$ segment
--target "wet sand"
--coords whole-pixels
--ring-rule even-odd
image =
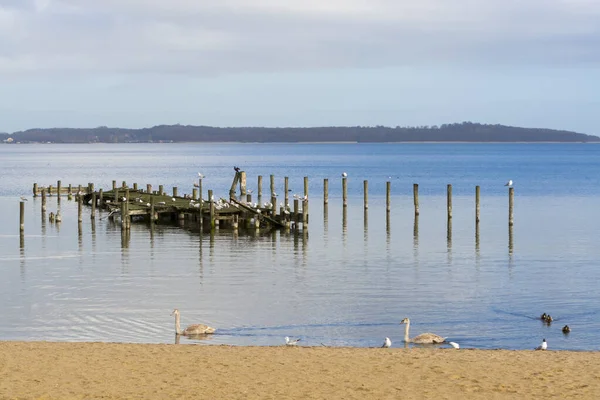
[[[409,349],[297,347],[251,347],[91,343],[0,342],[0,399],[119,399],[123,398],[172,399],[204,398],[209,399],[420,399],[572,398],[592,399],[600,397],[600,352],[482,350],[421,348]]]

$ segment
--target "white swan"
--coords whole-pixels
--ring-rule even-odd
[[[408,343],[409,342],[420,344],[439,344],[445,342],[446,338],[440,336],[432,333],[424,333],[417,336],[411,339],[409,337],[410,322],[409,318],[404,318],[401,322],[401,324],[406,324],[405,329],[404,337],[404,341]]]
[[[190,325],[183,331],[181,331],[180,326],[180,313],[178,309],[174,309],[171,315],[175,315],[175,326],[176,334],[179,335],[189,336],[194,335],[211,334],[215,332],[215,328],[202,324],[196,324]]]

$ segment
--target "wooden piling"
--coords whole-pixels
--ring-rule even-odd
[[[82,186],[80,185],[78,185],[78,189],[77,196],[79,196],[83,193],[82,190]]]
[[[452,186],[453,185],[449,184],[447,186],[447,218],[450,219],[452,218]]]
[[[133,183],[133,189],[134,191],[138,191],[138,185],[137,183]]]
[[[252,196],[249,192],[247,195],[246,193],[246,202],[248,203],[252,203]]]
[[[240,194],[241,196],[245,196],[247,193],[247,178],[246,173],[245,171],[241,171],[239,172]]]
[[[416,216],[418,216],[420,214],[419,207],[419,202],[418,185],[419,184],[415,183],[413,185],[413,191],[414,211]]]
[[[199,178],[198,186],[198,190],[199,196],[198,194],[198,199],[202,204],[203,197],[203,193],[202,178]]]
[[[103,197],[103,189],[99,189],[98,196],[98,206],[101,210],[104,206]]]
[[[342,180],[342,188],[343,194],[342,192],[343,202],[343,207],[347,207],[347,177],[343,177]]]
[[[389,213],[390,213],[391,209],[391,183],[392,182],[388,181],[386,183],[386,212]]]
[[[116,190],[117,185],[116,184],[116,180],[112,180],[112,189],[113,191]]]
[[[152,194],[152,186],[151,184],[147,184],[146,187],[146,193],[151,194]]]
[[[127,185],[126,181],[122,181],[122,188],[126,188],[127,186]]]
[[[91,208],[91,213],[90,217],[92,220],[95,219],[96,209],[96,192],[92,193]]]
[[[240,173],[238,172],[236,172],[230,188],[229,195],[230,198],[235,198],[236,196],[236,188],[240,177]]]
[[[151,196],[150,201],[150,223],[153,224],[156,219],[155,216],[155,196]]]
[[[81,223],[82,221],[82,202],[83,200],[81,195],[77,196],[78,210],[78,223]]]
[[[178,189],[177,187],[173,187],[172,189],[172,193],[173,197],[177,197],[178,195]]]
[[[323,198],[324,204],[328,204],[328,178],[324,178],[323,185]]]
[[[42,213],[45,213],[47,209],[46,204],[46,193],[45,189],[42,189],[41,194],[42,199],[41,204],[41,209]]]
[[[284,177],[284,207],[287,207],[287,205],[289,202],[289,179],[286,175],[286,177]]]
[[[303,230],[307,228],[308,228],[308,199],[306,198],[303,200],[302,215]]]
[[[272,195],[271,200],[271,214],[273,218],[275,218],[277,214],[277,199],[275,195]]]
[[[125,206],[125,225],[127,229],[130,229],[131,225],[131,218],[129,214],[129,201],[130,197],[129,188],[126,188],[125,191],[125,202],[124,200]]]
[[[69,184],[68,189],[68,195],[71,196],[72,194],[72,184]]]
[[[192,198],[193,200],[197,200],[198,196],[198,190],[197,188],[193,188],[192,193]]]
[[[94,183],[88,183],[88,194],[90,194],[94,192]]]
[[[271,198],[275,192],[275,177],[272,173],[270,176],[270,186]]]
[[[49,185],[48,188],[48,196],[52,196],[52,185]]]
[[[24,201],[20,201],[20,232],[23,233],[24,231],[24,227],[25,209],[25,203]]]
[[[208,190],[208,194],[210,210],[210,225],[211,229],[215,229],[215,209],[214,204],[213,191],[212,190]]]
[[[299,221],[299,199],[295,198],[294,201],[294,221],[296,225],[296,227]]]
[[[309,205],[308,201],[309,195],[309,184],[308,177],[304,176],[304,192],[303,213],[303,224],[308,224],[308,219]]]
[[[257,185],[257,189],[258,195],[257,193],[258,198],[258,202],[260,203],[262,198],[262,179],[263,177],[259,175],[258,178]]]
[[[159,185],[159,189],[158,192],[159,192],[158,194],[162,196],[164,193],[164,187],[163,185]]]
[[[126,202],[121,202],[120,206],[121,216],[121,228],[122,230],[126,230],[127,228],[127,207]]]
[[[480,220],[480,187],[478,184],[475,189],[475,220],[476,224],[479,224]]]
[[[35,183],[33,185],[33,197],[37,197],[38,185],[39,184]]]
[[[364,188],[364,208],[365,210],[368,209],[368,180],[364,180],[363,184]]]
[[[514,209],[514,188],[510,186],[509,191],[509,226],[513,226],[514,222],[514,217],[513,213]]]
[[[57,183],[57,194],[59,199],[60,199],[62,187],[62,183],[61,180],[58,180]]]

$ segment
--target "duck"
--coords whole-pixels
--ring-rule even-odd
[[[562,328],[562,332],[565,334],[566,334],[570,333],[571,329],[568,325],[566,325]]]
[[[549,324],[553,321],[553,318],[550,316],[552,315],[547,314],[546,319],[545,317],[545,321],[548,325]]]
[[[401,322],[401,324],[405,324],[404,342],[408,343],[410,342],[420,344],[440,344],[445,342],[447,338],[431,333],[423,333],[413,338],[409,338],[410,320],[409,318],[404,318]]]
[[[540,319],[545,321],[547,317],[547,314],[544,312],[540,317]]]

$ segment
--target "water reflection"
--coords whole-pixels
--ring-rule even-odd
[[[343,207],[342,210],[342,238],[344,245],[345,246],[346,246],[347,240],[347,211],[348,211],[347,207]]]
[[[363,238],[366,245],[368,241],[368,209],[366,208],[364,209],[363,222],[364,220],[363,229]]]

